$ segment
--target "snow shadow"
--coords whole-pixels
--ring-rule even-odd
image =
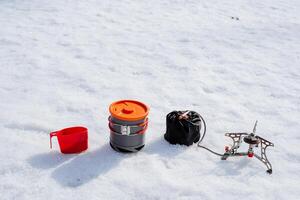
[[[111,148],[109,144],[105,144],[105,145],[94,151],[89,151],[83,154],[75,155],[77,156],[64,164],[61,165],[53,171],[52,176],[57,182],[64,186],[71,187],[77,187],[89,182],[98,177],[108,172],[117,166],[123,160],[134,154],[128,153],[120,153],[115,151]],[[147,142],[143,150],[142,151],[148,154],[157,154],[164,157],[174,157],[186,150],[185,146],[176,145],[172,145],[167,142],[162,138],[160,138],[148,144]]]
[[[173,145],[169,143],[162,137],[158,139],[153,141],[154,142],[146,143],[146,144],[143,150],[143,152],[147,153],[148,154],[156,154],[165,157],[174,157],[186,151],[188,147],[183,145],[177,145],[179,144]]]
[[[220,160],[220,157],[215,157],[216,161],[215,167],[207,171],[207,174],[216,174],[220,176],[239,176],[247,171],[249,174],[249,170],[246,169],[249,168],[252,166],[251,163],[252,159],[250,159],[243,157],[231,157],[226,160]],[[145,147],[142,151],[148,154],[155,154],[168,158],[173,158],[183,153],[189,148],[194,148],[192,147],[198,148],[195,143],[193,146],[178,145],[173,145],[168,143],[162,136],[161,138],[153,141],[148,144],[146,143]],[[250,172],[251,175],[255,175],[253,174]],[[253,171],[255,170],[250,170]]]
[[[77,156],[73,159],[65,164],[62,165],[53,171],[52,176],[57,182],[64,186],[73,187],[77,187],[89,182],[94,179],[98,177],[99,175],[104,174],[111,170],[113,168],[117,166],[121,160],[127,157],[126,155],[116,152],[107,144],[94,151],[84,153]]]
[[[31,166],[35,168],[43,169],[47,169],[56,167],[72,158],[76,156],[77,155],[66,155],[59,153],[61,152],[55,151],[57,152],[51,152],[35,155],[29,158],[28,161]]]
[[[216,164],[217,166],[213,169],[212,169],[210,173],[216,174],[219,176],[240,176],[245,170],[248,171],[247,168],[251,167],[249,158],[237,157],[235,158],[229,158],[226,160],[219,160]]]

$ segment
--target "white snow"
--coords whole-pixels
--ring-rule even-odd
[[[249,0],[224,1],[216,0],[203,1],[195,0],[117,0],[95,1],[61,0],[43,1],[1,0],[0,5],[0,200],[71,199],[235,199],[284,199],[295,200],[300,198],[300,135],[300,1],[296,0]],[[273,166],[273,175],[267,175],[263,164],[256,159],[232,158],[222,162],[220,158],[194,146],[188,147],[168,144],[163,138],[166,114],[171,110],[195,110],[203,115],[208,125],[208,133],[202,144],[221,152],[231,141],[224,136],[224,132],[251,131],[255,120],[259,120],[257,134],[273,142],[276,146],[268,148],[267,155]],[[114,151],[109,147],[108,110],[110,103],[120,99],[136,99],[144,102],[151,107],[149,128],[145,148],[137,154],[122,154]],[[64,155],[60,153],[57,141],[53,139],[54,149],[49,150],[49,132],[74,125],[83,125],[89,128],[89,150],[79,155]]]

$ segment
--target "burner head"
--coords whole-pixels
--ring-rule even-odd
[[[244,137],[244,139],[243,139],[245,143],[252,144],[259,144],[260,142],[260,141],[254,134],[250,134],[250,135]]]

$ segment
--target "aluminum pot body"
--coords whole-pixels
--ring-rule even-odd
[[[140,134],[124,135],[111,131],[110,134],[110,141],[111,145],[116,151],[125,152],[136,152],[140,150],[145,144],[145,136],[144,134]]]
[[[145,118],[141,120],[133,121],[127,121],[118,119],[111,116],[109,117],[110,135],[110,143],[113,148],[117,151],[126,152],[136,152],[143,148],[145,144],[145,133],[144,133],[147,127],[148,119],[149,118]]]

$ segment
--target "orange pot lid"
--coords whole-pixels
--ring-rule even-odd
[[[144,119],[148,115],[149,111],[149,107],[144,104],[141,102],[133,100],[119,100],[121,101],[117,101],[111,104],[109,108],[109,112],[111,113],[112,117],[114,117],[121,120],[130,121],[136,121]]]

